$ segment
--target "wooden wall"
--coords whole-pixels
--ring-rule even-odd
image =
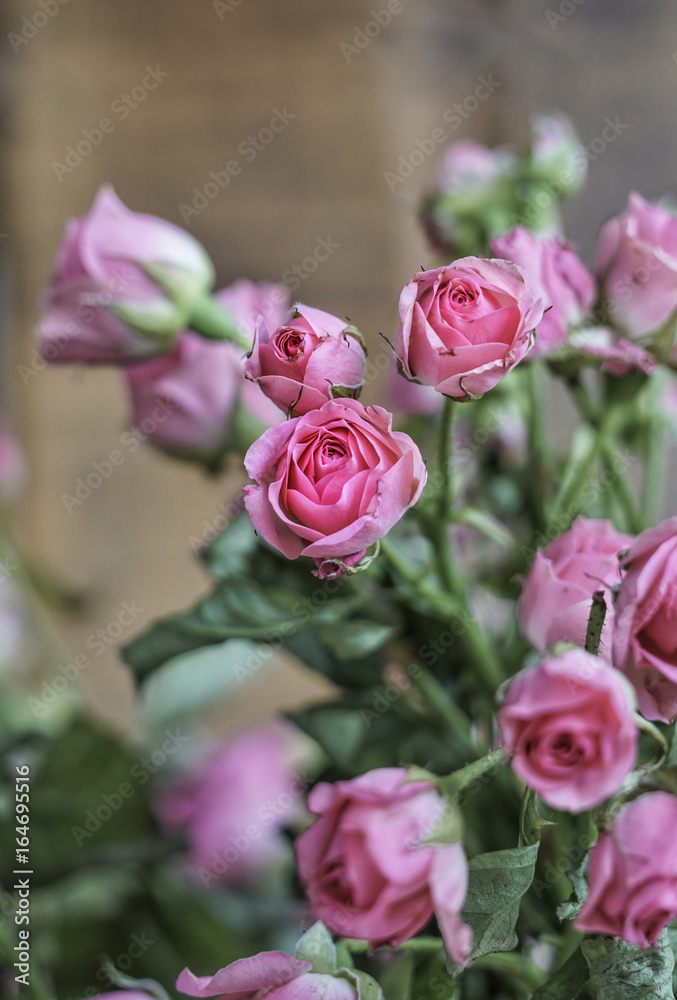
[[[89,594],[85,615],[60,627],[73,652],[82,650],[92,632],[115,621],[123,601],[144,609],[126,638],[157,615],[190,603],[206,584],[187,545],[237,487],[237,475],[216,484],[145,449],[125,454],[125,462],[89,499],[69,514],[61,497],[120,444],[128,413],[117,372],[54,367],[23,378],[17,366],[34,364],[32,326],[38,314],[37,302],[66,218],[86,212],[99,185],[110,180],[128,206],[184,224],[180,208],[231,158],[242,162],[242,172],[187,225],[211,252],[223,285],[242,275],[275,281],[313,252],[318,238],[330,238],[338,248],[300,287],[299,298],[352,318],[375,344],[377,331],[393,332],[399,288],[427,257],[414,220],[418,193],[437,164],[434,155],[392,192],[383,176],[440,124],[444,110],[473,93],[479,76],[493,74],[496,90],[453,135],[500,142],[524,136],[528,112],[559,108],[572,115],[585,143],[599,135],[608,116],[628,126],[590,168],[590,188],[568,212],[571,234],[589,254],[598,224],[619,207],[630,185],[652,197],[674,190],[677,142],[672,116],[677,88],[677,12],[669,0],[643,5],[627,0],[522,0],[404,0],[377,33],[371,12],[385,10],[387,1],[231,0],[220,4],[205,0],[70,0],[46,19],[35,12],[54,9],[59,0],[6,0],[0,50],[3,114],[0,189],[4,309],[1,386],[31,461],[31,482],[18,515],[25,544]],[[85,680],[97,711],[112,721],[131,718],[130,681],[111,649],[95,661]],[[239,722],[274,703],[292,704],[314,690],[315,682],[286,668],[267,681],[266,696],[238,713]],[[276,109],[287,109],[294,119],[249,163],[237,146],[266,125]],[[54,167],[105,116],[116,126],[70,173]],[[123,119],[119,100],[142,82],[149,66],[167,75]],[[41,25],[29,39],[16,40],[34,19]]]

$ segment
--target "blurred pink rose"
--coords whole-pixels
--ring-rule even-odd
[[[245,458],[246,471],[257,484],[245,487],[245,503],[254,528],[273,546],[291,560],[303,555],[315,559],[319,577],[340,575],[344,571],[340,563],[355,565],[369,546],[385,535],[419,497],[426,480],[425,466],[417,446],[407,434],[391,431],[392,415],[378,406],[365,407],[354,399],[335,399],[308,413],[267,431],[250,448]]]
[[[407,772],[402,768],[385,768],[372,771],[350,780],[315,786],[308,799],[309,808],[320,817],[296,840],[297,867],[314,914],[336,933],[368,940],[373,948],[386,943],[395,947],[416,934],[435,912],[448,953],[458,964],[468,962],[473,934],[460,917],[467,889],[468,865],[461,844],[427,847],[420,844],[444,812],[444,801],[429,782],[406,782]]]
[[[385,374],[385,394],[387,408],[392,411],[395,415],[403,417],[418,416],[435,416],[439,414],[444,404],[444,397],[435,392],[434,387],[413,382],[402,378],[394,367]]]
[[[347,979],[312,972],[310,962],[298,960],[281,951],[271,951],[235,961],[212,976],[196,976],[186,968],[178,977],[175,988],[180,992],[191,997],[218,997],[222,1000],[306,1000],[359,1000],[358,988]]]
[[[582,186],[587,173],[587,161],[580,141],[569,118],[561,113],[552,115],[535,115],[531,117],[530,126],[532,135],[529,166],[532,174],[546,182],[558,185],[558,190],[565,195],[572,194]]]
[[[164,827],[185,829],[189,845],[188,867],[207,887],[211,882],[234,883],[251,880],[268,872],[288,855],[287,842],[281,831],[284,827],[297,821],[303,813],[305,783],[295,770],[306,762],[307,744],[291,726],[277,724],[246,732],[236,737],[195,766],[175,785],[162,794],[157,801],[157,811]]]
[[[677,216],[666,209],[646,201],[634,191],[629,197],[625,213],[608,221],[601,230],[597,249],[596,270],[602,282],[612,320],[632,337],[642,337],[659,331],[664,324],[673,319],[677,310]]]
[[[320,310],[297,303],[281,326],[274,328],[261,319],[257,324],[253,350],[244,367],[245,376],[257,385],[285,413],[291,410],[298,416],[320,407],[333,397],[333,387],[352,390],[356,395],[364,381],[366,354],[361,337],[346,321]]]
[[[396,349],[406,375],[424,384],[433,385],[442,394],[461,400],[478,397],[497,384],[526,354],[533,342],[533,331],[542,319],[544,306],[528,282],[526,273],[516,265],[505,261],[465,257],[448,266],[417,273],[402,291],[399,305],[401,322]]]
[[[22,489],[27,473],[27,467],[24,455],[15,438],[0,425],[0,502],[5,503],[15,500]]]
[[[46,360],[56,363],[125,363],[169,351],[195,303],[213,284],[213,267],[203,248],[191,235],[162,219],[128,210],[110,187],[102,187],[88,215],[70,222],[57,256],[52,283],[46,294],[43,316],[38,329],[41,351]]]
[[[610,663],[581,649],[570,648],[556,655],[545,656],[538,664],[523,671],[513,679],[497,716],[505,747],[513,754],[512,765],[514,772],[553,808],[578,813],[592,807],[619,790],[636,763],[638,731],[634,719],[634,699],[631,687]]]
[[[616,623],[613,641],[613,663],[625,674],[636,689],[639,709],[647,719],[671,723],[677,716],[677,515],[640,534],[622,562],[628,567],[618,592],[615,611]]]
[[[614,821],[612,830],[601,834],[590,855],[588,876],[589,886],[587,898],[574,926],[580,931],[593,934],[610,934],[645,949],[650,945],[658,948],[658,939],[663,929],[677,917],[677,800],[673,795],[659,791],[643,795],[623,806]]]
[[[449,146],[445,151],[438,179],[438,185],[442,192],[455,192],[489,187],[495,183],[501,175],[504,165],[505,154],[471,140],[463,140]]]
[[[610,590],[621,580],[619,554],[633,542],[633,537],[617,531],[609,521],[578,517],[569,529],[542,550],[537,552],[524,584],[518,610],[522,631],[531,644],[541,652],[557,641],[568,641],[584,646],[593,593],[600,589],[607,590],[607,611],[600,649],[610,649],[614,617]]]
[[[542,299],[546,307],[551,306],[536,328],[536,341],[529,355],[531,359],[545,356],[564,344],[570,327],[580,324],[593,305],[596,295],[596,281],[576,254],[565,241],[557,237],[539,238],[523,227],[518,227],[491,240],[490,247],[493,256],[517,263],[526,271],[531,286],[537,296]]]
[[[658,365],[653,355],[636,344],[623,338],[617,336],[607,327],[590,327],[573,332],[568,338],[568,345],[593,359],[601,359],[601,370],[617,378],[622,378],[635,372],[650,374],[657,370]]]
[[[176,456],[201,461],[215,466],[233,441],[233,419],[238,406],[254,421],[257,433],[282,422],[284,416],[259,389],[244,378],[243,367],[245,357],[241,348],[231,342],[208,340],[193,332],[183,331],[170,353],[139,364],[125,366],[124,373],[130,393],[133,422],[153,445]],[[215,294],[216,298],[229,309],[242,332],[251,336],[256,318],[264,312],[278,311],[285,291],[282,286],[268,285],[258,286],[243,280]]]
[[[239,279],[215,294],[221,303],[234,317],[241,333],[249,337],[252,343],[259,318],[263,318],[270,329],[276,329],[283,324],[290,307],[290,293],[285,285],[265,282],[255,283],[247,279]]]

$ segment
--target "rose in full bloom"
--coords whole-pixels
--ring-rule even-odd
[[[161,794],[156,804],[158,814],[165,828],[184,830],[189,846],[187,868],[206,888],[213,882],[229,884],[249,881],[268,872],[288,857],[288,845],[282,830],[300,819],[303,810],[304,786],[298,776],[298,768],[304,764],[307,753],[307,745],[292,728],[278,723],[246,732],[213,751]],[[265,821],[261,818],[271,800],[276,808]]]
[[[584,811],[618,791],[636,763],[638,732],[634,717],[634,694],[624,677],[608,662],[581,649],[572,647],[545,657],[537,664],[524,670],[513,679],[497,716],[505,747],[512,753],[512,766],[515,773],[553,808],[576,813]]]
[[[613,641],[613,662],[628,678],[635,688],[640,712],[648,719],[671,723],[677,716],[677,515],[639,535],[624,559],[627,569],[618,592],[615,609],[616,623]]]
[[[217,997],[222,1000],[301,1000],[359,1000],[360,992],[355,977],[348,972],[348,977],[313,972],[311,962],[296,959],[282,951],[271,951],[235,961],[212,976],[196,976],[186,968],[177,978],[176,989],[187,996],[204,998]]]
[[[46,294],[43,316],[38,329],[41,351],[46,360],[57,363],[126,363],[168,351],[183,328],[194,305],[213,284],[213,267],[203,248],[191,235],[162,219],[128,210],[110,187],[103,187],[87,216],[70,221],[57,256],[52,283]]]
[[[596,294],[596,282],[592,275],[569,245],[559,237],[539,238],[523,227],[517,227],[491,240],[490,247],[493,255],[520,265],[526,271],[530,283],[536,294],[551,308],[546,311],[536,330],[536,340],[529,358],[543,357],[563,344],[571,327],[580,324],[592,307]]]
[[[610,651],[614,617],[610,590],[621,580],[619,554],[633,542],[634,537],[618,532],[609,521],[578,517],[569,529],[542,550],[537,552],[525,582],[519,606],[519,617],[522,631],[531,644],[541,652],[557,641],[568,641],[584,646],[593,593],[600,589],[608,589],[607,612],[601,642],[601,649]]]
[[[252,381],[280,408],[295,415],[301,415],[320,407],[336,394],[356,396],[364,381],[366,354],[362,339],[357,331],[343,320],[324,311],[297,303],[281,326],[274,328],[261,319],[257,324],[253,349],[245,364],[245,376]]]
[[[385,944],[397,946],[418,932],[436,914],[447,951],[456,962],[467,963],[472,943],[472,933],[460,917],[467,889],[468,865],[461,844],[431,846],[420,844],[443,814],[445,802],[429,782],[406,782],[407,772],[402,768],[385,768],[372,771],[351,780],[318,784],[311,793],[307,805],[319,818],[296,840],[297,869],[315,915],[336,933],[368,940],[373,947]]]
[[[611,831],[602,833],[591,851],[588,874],[589,887],[586,901],[574,924],[578,930],[594,934],[611,934],[645,949],[650,945],[658,948],[658,939],[663,929],[677,917],[677,839],[674,834],[677,827],[677,798],[665,792],[658,791],[643,795],[624,805],[615,819]]]
[[[335,399],[312,411],[266,431],[247,452],[244,466],[256,485],[245,487],[245,502],[253,527],[273,546],[291,560],[303,555],[315,559],[319,577],[336,576],[361,560],[368,548],[385,535],[419,497],[427,477],[420,451],[408,435],[391,431],[392,415],[378,406],[364,406],[354,399]]]
[[[656,334],[669,323],[673,326],[677,307],[677,216],[666,209],[646,201],[634,191],[629,196],[626,212],[607,222],[601,231],[597,248],[596,269],[603,284],[606,301],[613,322],[633,338],[641,338]],[[667,354],[673,347],[674,330],[667,329]]]
[[[534,331],[543,317],[544,305],[530,285],[526,274],[518,265],[505,261],[465,257],[447,266],[417,273],[402,291],[399,306],[401,322],[396,350],[406,377],[435,387],[437,391],[458,400],[476,398],[497,384],[525,355],[533,343]]]
[[[125,366],[124,373],[130,395],[133,423],[154,446],[178,457],[200,461],[215,467],[234,441],[235,431],[245,422],[237,417],[242,413],[252,426],[247,445],[266,428],[282,422],[283,415],[259,389],[243,377],[243,349],[228,341],[209,340],[187,330],[181,333],[173,349],[168,353],[138,364]],[[282,286],[268,285],[258,286],[243,280],[215,294],[216,298],[228,308],[242,333],[251,337],[256,320],[262,315],[280,313],[285,290]]]

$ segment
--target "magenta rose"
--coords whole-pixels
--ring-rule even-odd
[[[402,291],[399,306],[401,321],[396,350],[406,376],[424,384],[433,385],[438,392],[459,400],[476,398],[497,384],[525,355],[533,343],[533,332],[543,317],[544,304],[530,286],[525,272],[516,265],[505,261],[465,257],[448,266],[417,273]]]
[[[546,356],[563,344],[571,327],[580,324],[591,309],[596,296],[596,282],[592,275],[569,245],[559,237],[539,238],[523,227],[516,228],[493,239],[490,243],[491,252],[495,256],[518,264],[526,271],[532,288],[549,308],[536,328],[536,340],[529,358]]]
[[[391,431],[392,415],[378,406],[364,406],[354,399],[335,399],[319,408],[266,431],[245,455],[245,469],[257,485],[245,486],[245,502],[252,524],[265,540],[291,560],[303,555],[315,559],[319,577],[338,576],[361,559],[368,548],[385,535],[419,497],[427,477],[420,451],[408,435]]]
[[[178,457],[195,460],[216,468],[227,449],[234,444],[234,424],[240,412],[253,427],[247,444],[265,429],[281,422],[284,416],[258,389],[244,378],[243,369],[244,357],[242,349],[231,342],[208,340],[197,334],[186,330],[181,333],[173,349],[168,353],[139,364],[126,366],[124,372],[131,399],[133,423],[154,446]],[[256,319],[264,313],[280,308],[282,286],[268,285],[258,286],[243,280],[215,294],[216,298],[228,308],[242,333],[251,337]]]
[[[443,814],[445,802],[429,782],[406,782],[407,772],[402,768],[385,768],[372,771],[350,780],[317,785],[309,795],[308,806],[319,817],[296,841],[297,866],[314,914],[336,933],[368,940],[372,947],[387,944],[397,947],[424,927],[435,912],[448,953],[458,964],[468,962],[473,934],[460,917],[467,889],[468,867],[461,844],[430,846],[420,844]]]
[[[204,998],[217,996],[223,1000],[308,1000],[359,1000],[360,994],[357,985],[349,979],[326,974],[314,973],[310,962],[298,960],[281,951],[271,951],[235,961],[212,976],[196,976],[186,968],[177,978],[176,989],[187,996]]]
[[[513,771],[553,808],[575,813],[588,809],[618,791],[636,763],[638,732],[634,717],[634,697],[631,687],[610,663],[581,649],[569,648],[559,653],[546,656],[537,664],[523,671],[512,680],[497,716],[505,748],[511,752]]]
[[[252,381],[280,408],[295,415],[301,415],[320,407],[335,395],[356,395],[363,384],[366,361],[366,353],[361,337],[354,328],[341,319],[321,310],[298,304],[292,308],[287,319],[276,329],[260,319],[257,325],[252,353],[245,363],[245,376]]]
[[[666,209],[646,201],[634,191],[629,196],[626,212],[608,221],[601,231],[597,248],[596,269],[603,285],[608,307],[614,323],[633,338],[643,337],[659,332],[667,322],[674,320],[677,309],[677,216]],[[671,332],[670,347],[674,339]]]
[[[162,219],[128,210],[110,187],[102,187],[88,215],[70,222],[57,256],[52,283],[46,294],[43,316],[38,329],[41,351],[46,360],[57,363],[126,363],[168,351],[186,323],[193,306],[213,284],[213,267],[203,248],[191,235]]]
[[[213,882],[228,884],[250,881],[269,872],[289,855],[283,828],[299,820],[304,806],[304,782],[296,775],[307,754],[307,746],[296,731],[287,726],[278,724],[246,732],[213,751],[194,766],[158,798],[155,808],[166,829],[183,829],[190,847],[186,865],[190,872],[207,887]]]
[[[635,688],[640,712],[648,719],[671,723],[677,716],[677,515],[640,534],[622,561],[628,567],[618,592],[615,609],[616,624],[613,641],[613,662],[628,678]]]
[[[673,795],[659,791],[643,795],[623,806],[614,821],[611,831],[602,833],[591,851],[588,874],[589,888],[586,902],[573,924],[578,930],[589,933],[614,935],[645,950],[650,945],[658,948],[658,939],[663,929],[677,917],[677,800]]]
[[[518,610],[522,631],[531,644],[541,652],[557,641],[568,641],[584,646],[593,593],[600,589],[607,589],[607,612],[600,648],[610,650],[613,631],[613,614],[611,590],[621,579],[619,554],[633,542],[633,537],[618,532],[610,522],[578,517],[569,529],[542,550],[537,552],[524,584]]]

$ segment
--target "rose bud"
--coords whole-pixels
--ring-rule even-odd
[[[153,446],[176,457],[201,462],[211,469],[218,470],[225,452],[239,444],[244,432],[246,449],[266,428],[282,422],[283,415],[258,389],[243,377],[244,355],[242,349],[229,341],[208,340],[193,332],[183,330],[171,352],[139,364],[125,366],[124,373],[130,394],[133,423]],[[216,299],[226,306],[243,334],[253,337],[253,327],[262,310],[279,310],[279,295],[271,292],[281,286],[258,286],[242,281],[215,294]]]
[[[290,307],[290,294],[285,285],[263,282],[257,283],[244,279],[240,279],[218,292],[215,297],[231,313],[241,333],[248,337],[252,345],[258,320],[262,318],[270,328],[276,329],[283,324]]]
[[[430,782],[409,782],[404,768],[385,768],[372,771],[351,780],[317,784],[308,798],[309,809],[319,817],[296,841],[297,866],[314,914],[336,933],[367,940],[372,948],[387,944],[396,947],[423,928],[435,913],[448,954],[459,964],[467,963],[472,944],[472,933],[460,917],[467,889],[468,868],[461,844],[435,846],[422,843],[444,813],[445,802]]]
[[[277,724],[243,733],[219,748],[214,749],[160,794],[156,802],[156,812],[167,830],[182,829],[190,846],[186,866],[190,873],[207,888],[213,882],[231,884],[245,883],[269,874],[289,857],[288,844],[282,830],[299,820],[303,813],[305,788],[296,775],[299,766],[303,766],[308,754],[308,747],[295,730],[288,726]],[[266,803],[276,802],[274,813],[266,810]]]
[[[286,321],[271,334],[269,324],[260,320],[257,325],[252,353],[245,363],[245,376],[252,381],[281,409],[297,416],[318,408],[335,396],[357,396],[364,381],[366,353],[362,339],[357,330],[336,316],[298,303],[292,309]]]
[[[544,657],[540,662],[518,674],[511,682],[497,718],[505,748],[512,753],[512,767],[515,773],[552,808],[577,813],[592,807],[619,790],[636,763],[638,732],[634,719],[634,697],[631,687],[610,663],[581,649],[569,648],[564,651]]]
[[[662,342],[665,324],[674,319],[677,308],[677,217],[671,211],[645,201],[639,194],[632,192],[629,196],[626,212],[608,221],[601,230],[597,248],[596,269],[602,283],[611,320],[633,338],[646,337],[655,334]],[[665,331],[669,338],[666,351],[663,343],[654,346],[669,358],[673,351],[674,331]]]
[[[637,344],[616,335],[607,327],[589,327],[572,332],[569,337],[568,345],[594,362],[600,363],[601,370],[616,378],[623,378],[634,373],[651,374],[657,370],[658,364],[653,356]]]
[[[645,950],[649,944],[657,948],[660,934],[677,916],[677,840],[674,834],[677,827],[677,800],[673,795],[660,791],[642,795],[623,806],[614,821],[611,831],[602,833],[590,854],[588,877],[589,886],[587,898],[574,924],[579,931],[617,936]]]
[[[541,182],[557,185],[558,192],[565,196],[575,193],[584,183],[587,173],[587,158],[582,154],[582,145],[569,118],[561,113],[557,115],[534,115],[530,121],[532,139],[530,147],[528,167],[533,177]]]
[[[672,723],[677,716],[677,517],[673,517],[639,535],[622,561],[628,567],[618,592],[615,610],[616,625],[613,640],[613,662],[627,677],[635,688],[640,712],[648,719]]]
[[[465,257],[448,266],[417,273],[402,291],[399,306],[401,321],[396,350],[405,375],[415,381],[434,386],[438,392],[458,400],[477,398],[497,384],[525,355],[533,343],[533,331],[543,317],[544,303],[536,297],[524,271],[516,265],[505,261]]]
[[[536,330],[536,341],[529,355],[531,359],[545,356],[563,344],[571,327],[581,323],[592,307],[596,296],[596,281],[568,244],[559,237],[539,238],[523,227],[516,228],[493,239],[490,243],[491,252],[496,257],[512,261],[525,269],[534,292],[551,308],[546,311]]]
[[[306,414],[269,429],[252,445],[245,458],[245,469],[257,485],[245,486],[245,504],[255,530],[290,560],[302,555],[314,558],[320,578],[340,575],[360,561],[368,548],[385,535],[419,497],[427,477],[420,450],[407,434],[391,431],[392,415],[378,406],[364,406],[354,399],[335,399]]]
[[[541,651],[558,641],[567,641],[584,646],[593,594],[600,589],[609,591],[607,613],[601,639],[601,648],[610,650],[613,631],[613,613],[610,590],[621,580],[619,554],[633,542],[633,537],[617,531],[609,521],[577,517],[569,530],[537,553],[525,581],[518,609],[519,620],[524,635],[535,648]]]
[[[128,210],[110,187],[102,187],[88,215],[70,222],[56,259],[54,278],[45,298],[44,313],[38,331],[42,355],[48,361],[56,363],[124,363],[167,352],[186,323],[192,309],[213,284],[213,267],[202,246],[189,234],[162,219]]]

